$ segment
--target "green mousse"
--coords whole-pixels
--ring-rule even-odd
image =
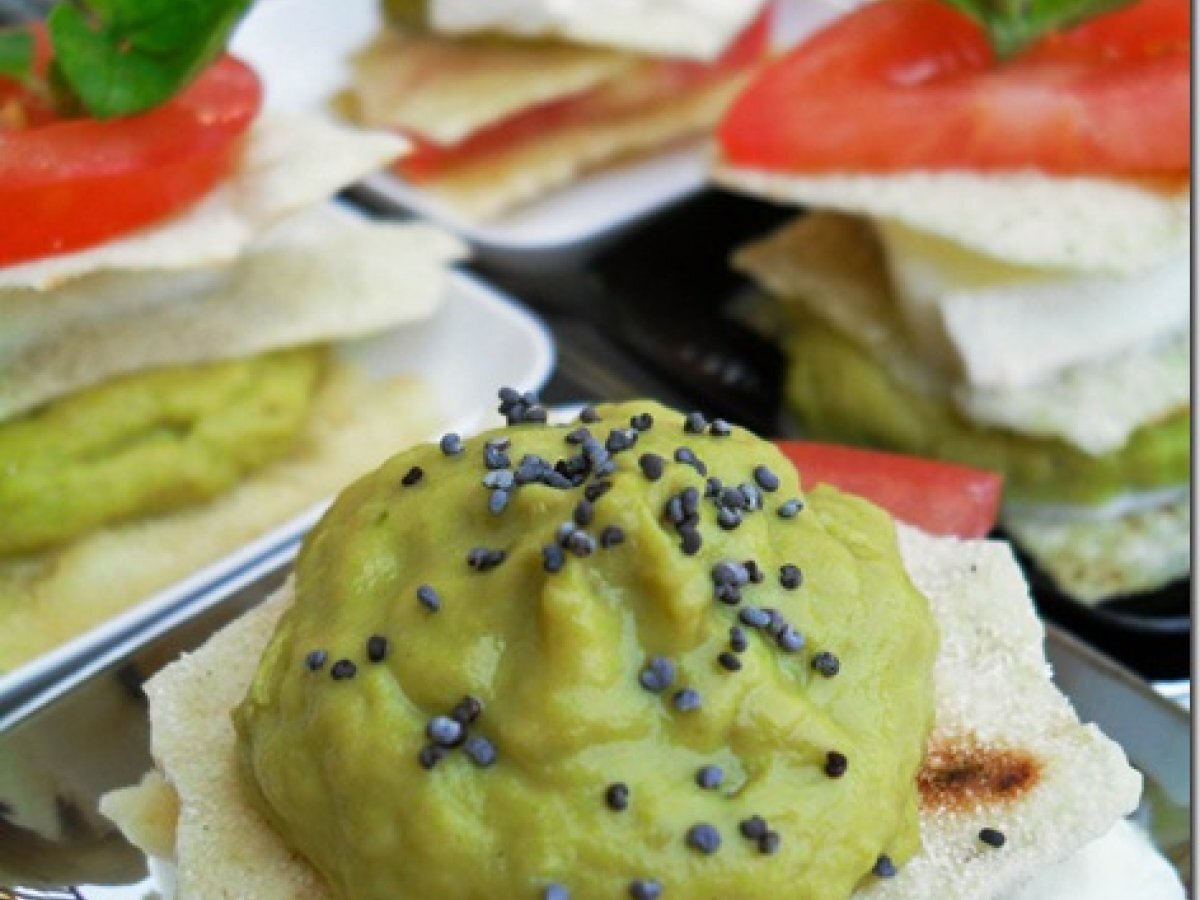
[[[648,413],[634,447],[613,453],[610,474],[591,446],[592,466],[580,458],[580,426],[517,425],[480,436],[452,456],[429,444],[402,453],[345,491],[306,541],[296,570],[296,599],[265,651],[248,695],[234,715],[246,788],[283,838],[321,872],[339,899],[540,897],[551,883],[565,886],[574,900],[626,897],[637,878],[660,882],[666,897],[843,900],[866,878],[882,853],[901,864],[919,849],[916,776],[933,718],[932,668],[938,640],[930,609],[903,569],[890,516],[865,501],[823,487],[804,498],[795,471],[773,446],[736,427],[729,435],[687,432],[683,415],[647,401],[598,408],[599,420],[583,426],[602,443]],[[504,506],[485,483],[537,473],[536,457],[581,475],[565,487],[552,475],[513,487]],[[728,492],[705,498],[707,479],[694,465],[675,461],[677,448],[689,448]],[[467,696],[481,709],[459,737],[446,719]],[[778,838],[744,837],[740,825],[758,815]],[[512,446],[492,453],[495,471],[485,467],[485,441],[501,438]],[[701,788],[696,776],[704,766],[718,766],[722,777]],[[768,608],[788,630],[752,624]],[[789,518],[779,510],[802,496],[804,508]],[[755,489],[763,501],[730,516]],[[627,789],[627,803],[612,800],[618,783]]]
[[[1012,499],[1079,504],[1097,504],[1123,492],[1150,489],[1185,483],[1190,475],[1190,415],[1187,410],[1137,430],[1122,449],[1098,456],[1088,455],[1060,440],[1030,436],[999,428],[982,427],[966,420],[947,402],[927,397],[898,384],[877,361],[834,330],[806,317],[788,340],[790,364],[786,395],[808,433],[816,438],[872,446],[964,463],[1004,473],[1006,495]]]
[[[24,417],[0,425],[0,556],[44,550],[104,525],[142,515],[162,512],[211,498],[290,449],[305,420],[319,380],[323,356],[318,350],[301,350],[199,366],[160,369],[119,378],[52,403]]]

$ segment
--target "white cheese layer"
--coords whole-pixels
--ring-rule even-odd
[[[494,30],[521,36],[554,36],[581,43],[612,47],[653,55],[711,61],[720,55],[765,5],[765,0],[486,0],[430,0],[430,14],[434,29],[452,35]]]
[[[252,130],[241,165],[231,178],[195,205],[172,219],[92,248],[0,269],[0,290],[16,288],[46,290],[74,278],[105,271],[181,270],[232,262],[270,225],[293,213],[312,206],[405,153],[409,144],[397,136],[354,130],[315,116],[278,113],[262,117]]]
[[[884,247],[895,296],[919,347],[948,363],[958,363],[968,385],[987,388],[1018,388],[1038,382],[1067,367],[1107,357],[1188,327],[1190,312],[1190,260],[1186,248],[1146,271],[1126,275],[1073,272],[1010,264],[970,251],[960,244],[883,219],[875,223]]]

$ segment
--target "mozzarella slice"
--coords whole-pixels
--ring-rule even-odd
[[[889,221],[875,223],[885,250],[895,297],[924,349],[956,360],[969,384],[982,387],[1007,388],[1030,385],[1072,365],[1110,356],[1136,345],[1188,327],[1190,312],[1190,258],[1185,251],[1147,271],[1129,275],[1088,275],[1011,265],[970,251],[955,243]]]
[[[456,238],[425,224],[371,222],[346,215],[327,205],[282,222],[253,243],[234,264],[179,271],[107,272],[73,280],[53,291],[0,290],[0,421],[51,399],[130,371],[249,355],[283,347],[352,338],[432,315],[442,296],[446,264],[465,258],[465,246]]]
[[[522,36],[554,36],[581,43],[601,45],[655,55],[712,61],[747,27],[764,5],[766,0],[487,0],[430,0],[430,16],[435,29],[447,33],[471,33],[494,30]]]
[[[1031,172],[987,175],[963,172],[923,172],[892,175],[792,175],[721,165],[713,172],[716,180],[727,187],[779,201],[891,220],[951,240],[977,252],[1014,264],[1051,267],[1095,273],[1129,273],[1149,270],[1187,251],[1190,244],[1190,193],[1187,184],[1156,184],[1091,177],[1054,177]]]
[[[104,271],[137,270],[184,270],[233,261],[266,227],[290,214],[323,201],[342,188],[400,156],[409,146],[403,139],[390,135],[368,133],[340,126],[315,116],[274,114],[264,117],[252,130],[241,166],[230,179],[193,207],[168,221],[92,248],[0,269],[0,290],[16,288],[46,290],[76,277]]]

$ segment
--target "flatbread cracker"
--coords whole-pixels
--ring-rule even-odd
[[[1190,344],[1184,332],[1128,348],[1125,352],[1063,369],[1032,385],[1010,389],[979,388],[966,384],[960,366],[951,369],[931,363],[930,354],[919,352],[899,309],[888,280],[883,252],[873,228],[864,218],[823,212],[805,215],[764,238],[738,249],[733,259],[734,267],[752,277],[786,304],[798,306],[866,349],[900,384],[928,396],[951,400],[964,417],[977,423],[1041,437],[1059,438],[1084,452],[1097,455],[1122,448],[1136,430],[1186,408],[1190,403]]]
[[[352,61],[352,85],[349,91],[354,119],[367,127],[412,132],[441,145],[455,145],[479,130],[529,108],[578,94],[625,75],[638,64],[630,54],[558,44],[450,40],[433,35],[406,35],[389,28],[355,56]]]
[[[948,239],[981,253],[1012,263],[1091,272],[1131,273],[1148,270],[1188,250],[1190,243],[1190,193],[1187,184],[1151,184],[1092,177],[1052,177],[1031,172],[985,175],[962,172],[929,172],[889,175],[790,175],[718,164],[713,178],[725,187],[780,202],[898,221],[910,227]]]
[[[278,224],[251,245],[233,265],[180,272],[108,272],[77,279],[53,291],[0,290],[0,422],[47,401],[124,374],[153,367],[183,365],[248,356],[276,349],[361,336],[432,316],[444,294],[447,264],[465,258],[467,248],[456,238],[428,225],[373,222],[356,219],[327,207],[318,207]]]
[[[336,366],[317,396],[308,426],[296,450],[289,457],[258,472],[231,491],[206,504],[103,529],[53,552],[0,560],[0,672],[11,669],[59,645],[225,555],[331,495],[355,477],[377,466],[396,449],[429,437],[439,425],[432,396],[424,386],[409,378],[373,383],[347,366]]]
[[[961,900],[1000,896],[1104,833],[1137,804],[1142,781],[1119,749],[1093,726],[1081,726],[1067,702],[1049,682],[1042,648],[1043,630],[1034,614],[1023,578],[1005,543],[930,537],[900,525],[899,544],[916,585],[929,596],[941,626],[942,646],[935,670],[937,719],[921,781],[923,852],[892,879],[873,882],[854,895],[862,900]],[[181,797],[177,850],[180,897],[254,897],[258,900],[328,900],[329,892],[306,862],[293,855],[242,794],[230,710],[241,701],[276,622],[293,600],[290,584],[257,610],[220,632],[201,649],[170,666],[149,682],[154,758]],[[978,832],[984,825],[1002,829],[1009,839],[1001,851],[979,847]],[[809,496],[814,510],[835,493],[821,487]]]
[[[565,128],[474,164],[458,167],[453,173],[422,182],[419,187],[473,219],[491,219],[572,182],[583,174],[666,147],[707,132],[717,121],[749,76],[743,74],[729,76],[641,112],[617,120],[601,121]]]
[[[290,214],[312,206],[369,173],[382,168],[405,152],[409,144],[399,136],[361,132],[312,115],[274,113],[263,116],[254,126],[238,172],[200,202],[172,219],[89,249],[0,268],[0,290],[19,288],[46,290],[74,278],[101,271],[179,270],[226,263],[236,259],[266,227]]]

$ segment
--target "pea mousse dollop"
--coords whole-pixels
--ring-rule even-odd
[[[511,425],[465,441],[453,436],[400,454],[344,492],[308,539],[297,564],[295,601],[268,646],[247,697],[234,715],[247,791],[287,843],[315,866],[341,898],[778,898],[836,900],[902,866],[919,848],[917,774],[933,719],[933,667],[938,635],[928,604],[904,571],[889,516],[866,502],[823,487],[805,496],[795,470],[771,444],[727,423],[642,402],[588,408],[569,426],[549,425],[533,399],[505,391],[501,403]]]

